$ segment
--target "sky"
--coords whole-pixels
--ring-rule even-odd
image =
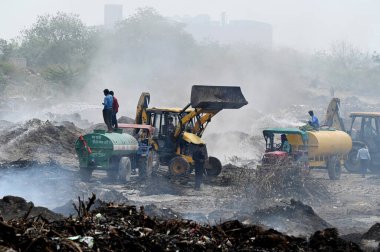
[[[194,16],[200,14],[209,14],[213,20],[219,20],[221,12],[226,12],[229,20],[248,19],[270,23],[273,27],[273,38],[274,46],[280,47],[285,46],[294,48],[303,51],[315,51],[328,49],[334,43],[344,41],[363,50],[370,51],[380,51],[380,0],[374,0],[260,0],[147,0],[0,0],[0,38],[9,39],[14,38],[19,35],[21,30],[31,26],[35,22],[38,15],[53,14],[58,11],[78,14],[84,23],[88,25],[98,25],[103,24],[103,9],[105,4],[123,4],[124,18],[134,13],[137,8],[149,6],[154,8],[161,14],[168,17],[189,15]]]

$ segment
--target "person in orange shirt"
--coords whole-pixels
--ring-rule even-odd
[[[114,92],[112,91],[110,91],[110,95],[111,94],[113,98],[112,109],[112,127],[114,128],[118,128],[117,116],[116,115],[118,112],[119,104],[117,99],[114,95]]]

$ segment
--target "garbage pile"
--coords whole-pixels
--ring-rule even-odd
[[[69,165],[76,164],[75,152],[73,145],[78,137],[83,131],[70,122],[63,122],[58,124],[48,121],[42,121],[38,119],[33,119],[21,124],[15,124],[10,128],[0,131],[0,154],[1,152],[0,163],[9,163],[21,160],[31,160],[38,163],[43,164],[54,162],[63,165]]]
[[[234,178],[235,182],[231,189],[234,190],[244,197],[245,197],[252,201],[261,201],[267,199],[294,199],[306,202],[324,202],[328,200],[331,200],[332,196],[328,189],[314,177],[310,176],[309,171],[302,166],[293,162],[283,162],[267,166],[260,166],[255,169],[235,169],[236,171]],[[230,165],[231,170],[233,166]]]
[[[191,220],[174,218],[170,219],[164,219],[147,215],[144,207],[138,208],[132,205],[120,205],[102,202],[95,210],[89,211],[96,199],[94,194],[86,203],[79,199],[78,203],[75,207],[77,211],[77,216],[59,220],[51,220],[37,216],[25,215],[21,218],[15,218],[7,221],[1,218],[0,223],[0,250],[5,251],[135,251],[201,251],[212,250],[235,251],[361,251],[358,245],[339,238],[337,230],[332,228],[317,232],[309,238],[289,236],[271,229],[266,229],[260,226],[250,225],[245,225],[236,220],[225,222],[218,225],[201,225]]]

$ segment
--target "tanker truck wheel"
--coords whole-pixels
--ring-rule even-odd
[[[131,175],[131,162],[129,158],[127,157],[122,157],[119,162],[118,174],[118,178],[121,183],[126,183],[126,182],[130,181]]]
[[[339,180],[341,175],[341,167],[340,160],[336,157],[338,156],[332,156],[328,158],[327,163],[328,174],[330,179],[333,180]]]
[[[210,177],[214,177],[218,176],[221,172],[222,168],[222,164],[221,164],[220,160],[215,157],[210,156],[207,161],[206,161],[204,166],[206,175]]]
[[[178,176],[185,175],[189,170],[190,169],[190,165],[187,160],[180,156],[175,156],[177,157],[172,158],[169,163],[169,175],[172,176]]]
[[[93,169],[86,167],[81,167],[79,171],[81,180],[86,182],[89,181],[92,175]]]

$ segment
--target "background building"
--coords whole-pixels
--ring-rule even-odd
[[[265,47],[272,47],[273,39],[273,30],[271,24],[250,20],[228,20],[226,13],[222,12],[220,21],[214,21],[210,19],[209,15],[204,14],[193,17],[186,17],[179,20],[186,24],[186,30],[193,35],[196,40],[201,41],[216,41],[224,44],[239,43],[243,43],[256,44]]]
[[[108,4],[104,6],[104,25],[108,28],[113,28],[116,23],[121,21],[123,18],[123,5],[112,4]]]

